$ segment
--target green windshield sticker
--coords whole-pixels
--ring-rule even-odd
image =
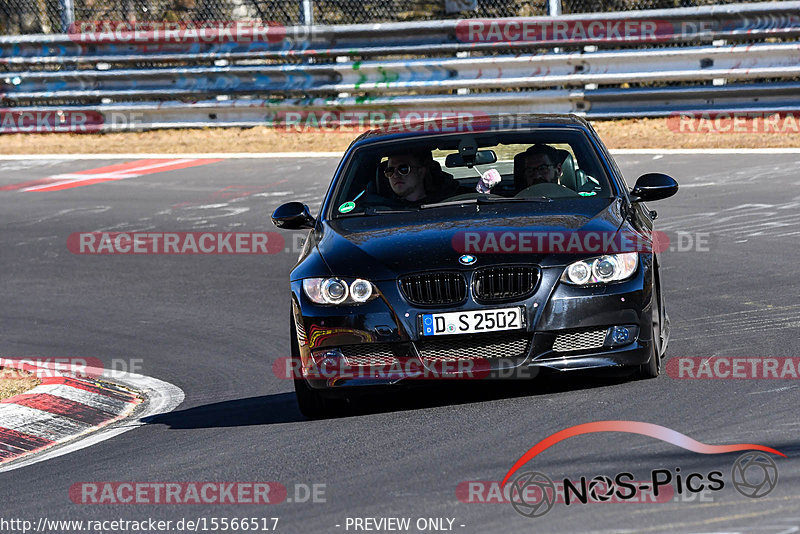
[[[590,196],[595,196],[596,194],[596,192],[592,191],[590,192],[579,192],[578,194],[581,196],[587,197]]]
[[[340,213],[347,213],[355,209],[356,205],[354,202],[350,201],[343,203],[338,209]]]

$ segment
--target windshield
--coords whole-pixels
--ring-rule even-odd
[[[528,132],[497,132],[443,136],[377,143],[360,148],[353,155],[332,191],[333,199],[328,215],[330,219],[452,207],[462,204],[558,201],[566,199],[613,197],[613,190],[600,159],[585,134],[576,130],[553,129]]]

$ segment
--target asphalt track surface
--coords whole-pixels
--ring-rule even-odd
[[[344,418],[306,421],[295,406],[291,382],[273,376],[272,362],[288,355],[288,275],[297,253],[247,256],[94,256],[70,254],[65,242],[72,231],[273,231],[268,214],[290,198],[318,206],[337,160],[299,158],[230,161],[49,193],[0,192],[0,356],[97,357],[109,366],[115,359],[139,364],[137,372],[173,383],[185,391],[186,401],[175,411],[134,430],[77,452],[0,475],[0,517],[7,519],[164,519],[228,517],[279,517],[278,532],[344,532],[347,517],[449,517],[456,532],[789,532],[800,527],[800,448],[797,381],[790,380],[677,380],[664,375],[653,381],[599,380],[568,376],[520,385],[473,383],[372,397]],[[674,328],[667,358],[686,356],[796,357],[800,354],[797,267],[800,262],[800,155],[625,155],[616,157],[630,183],[646,170],[671,173],[683,186],[677,196],[649,206],[659,212],[659,230],[709,233],[707,250],[663,253],[664,294]],[[755,443],[774,447],[788,456],[776,459],[781,479],[773,492],[758,500],[739,495],[729,484],[710,498],[653,503],[557,505],[543,517],[533,519],[517,514],[510,504],[463,503],[455,493],[463,480],[500,480],[518,457],[538,441],[569,426],[599,420],[632,420],[661,424],[707,444]],[[701,455],[646,436],[602,432],[571,438],[538,455],[528,467],[556,479],[630,472],[643,481],[657,468],[703,473],[720,470],[729,481],[731,465],[740,453]],[[273,505],[80,505],[69,500],[69,486],[86,481],[277,481],[293,491],[295,484],[325,484],[325,503],[284,503]],[[0,163],[0,186],[115,163],[111,161],[13,161]],[[234,201],[219,191],[250,191]]]

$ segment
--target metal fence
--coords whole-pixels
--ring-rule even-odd
[[[0,37],[0,67],[7,72],[0,80],[3,119],[0,132],[26,131],[27,121],[59,117],[59,121],[91,118],[102,131],[146,128],[269,125],[289,113],[344,113],[400,110],[407,113],[476,112],[484,113],[573,112],[592,118],[663,116],[682,111],[797,111],[800,100],[800,1],[600,14],[577,14],[497,20],[454,20],[284,27],[259,39],[219,39],[172,42],[162,33],[146,32],[131,41],[130,34],[111,35],[98,41],[95,34],[47,35]],[[521,26],[551,30],[547,33],[532,32],[533,40],[517,38]],[[479,29],[498,28],[507,38],[496,40]],[[616,34],[614,28],[631,28],[632,34]]]
[[[0,34],[11,35],[15,34],[60,33],[73,21],[147,21],[194,22],[246,20],[271,21],[281,25],[312,24],[326,25],[479,18],[523,17],[566,14],[612,12],[755,2],[759,0],[0,0]]]
[[[251,95],[280,98],[310,95],[334,98],[343,93],[373,95],[439,94],[462,91],[507,91],[520,92],[533,89],[582,88],[589,86],[640,86],[652,84],[712,82],[719,79],[729,82],[770,79],[795,79],[800,73],[800,43],[762,44],[603,52],[595,53],[552,54],[540,56],[534,66],[528,56],[505,56],[470,58],[442,58],[401,61],[362,61],[355,70],[352,62],[323,64],[202,66],[172,68],[53,71],[20,73],[6,89],[3,98],[6,104],[62,102],[70,101],[99,104],[103,100],[173,100],[177,98],[213,98],[218,96]]]

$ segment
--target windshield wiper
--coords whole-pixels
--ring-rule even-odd
[[[551,202],[553,199],[546,197],[525,197],[521,198],[513,197],[477,197],[469,199],[447,201],[429,204],[424,204],[419,208],[422,209],[459,205],[468,204],[487,204],[511,202]]]
[[[419,209],[425,209],[439,207],[459,205],[466,204],[474,204],[478,203],[478,198],[473,198],[471,199],[459,200],[447,201],[429,204],[425,204],[421,205]]]
[[[366,215],[386,214],[405,213],[416,211],[420,208],[413,207],[403,208],[388,208],[382,209],[371,207],[366,207],[363,213]]]
[[[492,203],[515,202],[552,202],[552,198],[541,196],[535,197],[504,197],[500,198],[494,197],[485,197],[479,199],[480,203]]]

